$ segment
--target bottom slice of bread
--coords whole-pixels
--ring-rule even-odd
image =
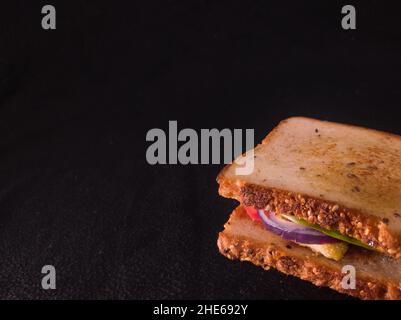
[[[341,261],[334,261],[317,254],[308,248],[302,247],[291,241],[286,240],[265,229],[262,223],[250,220],[243,207],[239,206],[233,212],[223,231],[219,234],[218,245],[220,252],[230,259],[238,259],[242,261],[249,261],[266,269],[273,267],[282,272],[309,281],[318,286],[326,286],[343,293],[363,299],[401,299],[401,260],[395,260],[379,253],[352,246]],[[346,274],[344,266],[353,266],[356,271],[356,284],[355,289],[344,288],[342,281]]]

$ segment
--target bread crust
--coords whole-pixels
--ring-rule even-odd
[[[376,217],[362,213],[356,210],[350,209],[329,201],[287,191],[254,185],[244,182],[228,180],[224,178],[224,168],[217,178],[219,185],[219,194],[225,197],[236,199],[242,204],[246,206],[253,206],[259,209],[265,209],[274,211],[280,214],[292,214],[311,223],[316,224],[326,229],[338,231],[343,234],[359,240],[375,248],[379,251],[398,259],[401,259],[401,239],[391,233],[385,222]]]
[[[272,267],[288,275],[291,275],[313,283],[318,286],[324,286],[329,287],[339,292],[344,293],[362,299],[383,299],[394,300],[401,299],[401,291],[394,284],[363,274],[358,276],[355,290],[343,289],[341,282],[344,276],[339,268],[334,268],[322,262],[326,258],[314,259],[303,259],[298,255],[292,253],[291,249],[287,249],[274,243],[265,243],[235,235],[225,230],[219,233],[217,244],[221,254],[232,260],[248,261],[267,270]],[[242,210],[240,206],[234,211],[233,216],[237,210]],[[230,221],[226,224],[230,225]]]

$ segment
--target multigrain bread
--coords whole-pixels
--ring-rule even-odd
[[[221,253],[228,258],[251,262],[266,269],[272,267],[286,274],[298,277],[311,282],[316,285],[329,287],[343,293],[363,299],[401,299],[400,283],[401,279],[401,262],[379,253],[356,247],[352,247],[341,261],[330,260],[314,253],[310,249],[302,247],[291,241],[286,240],[266,230],[261,222],[253,221],[249,218],[242,206],[238,206],[233,212],[223,231],[218,236],[218,246]],[[356,289],[344,289],[341,283],[344,276],[341,269],[346,265],[353,265],[356,270]]]
[[[254,170],[252,175],[235,175],[238,164],[234,163],[225,167],[218,176],[219,192],[222,196],[235,199],[248,206],[275,211],[279,214],[291,214],[327,229],[338,231],[348,236],[358,239],[384,253],[397,258],[401,257],[401,137],[394,135],[369,129],[299,117],[294,117],[281,122],[254,150]]]

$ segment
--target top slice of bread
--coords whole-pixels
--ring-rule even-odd
[[[397,258],[401,258],[401,137],[391,134],[359,127],[299,117],[295,117],[282,121],[254,150],[254,169],[251,175],[236,175],[237,162],[225,167],[219,175],[220,193],[224,196],[235,198],[247,205],[262,207],[267,206],[282,212],[289,212],[326,228],[338,230],[344,234],[360,239]]]

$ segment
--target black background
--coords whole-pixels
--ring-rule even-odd
[[[236,202],[218,197],[215,177],[223,165],[184,166],[180,165],[150,166],[146,161],[146,134],[149,129],[159,127],[168,130],[168,120],[177,120],[180,128],[255,128],[256,141],[260,141],[280,120],[295,114],[366,126],[401,134],[401,40],[400,6],[397,2],[377,1],[350,2],[357,8],[357,31],[341,30],[341,7],[349,2],[325,1],[167,1],[1,1],[0,10],[0,298],[26,298],[204,299],[343,299],[342,295],[280,274],[274,271],[266,272],[247,263],[232,262],[219,255],[216,244],[217,235]],[[41,28],[41,6],[50,3],[57,8],[57,30],[47,32]],[[57,272],[57,290],[41,290],[41,267],[46,264],[55,265]]]

